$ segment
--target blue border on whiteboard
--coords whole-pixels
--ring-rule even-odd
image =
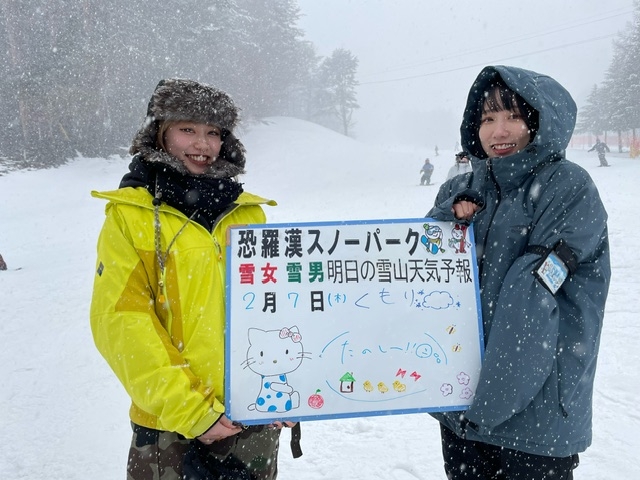
[[[304,421],[338,419],[420,413],[435,413],[449,411],[460,411],[468,409],[468,405],[464,404],[456,406],[416,408],[404,409],[385,409],[373,411],[338,414],[306,415],[275,418],[248,420],[243,421],[243,425],[257,425],[273,423],[275,421],[290,421],[295,422]],[[229,230],[275,228],[347,225],[378,224],[397,224],[422,222],[430,220],[441,222],[458,223],[454,221],[439,220],[431,217],[418,217],[416,218],[380,219],[335,221],[242,224],[228,227],[226,234],[226,259],[230,258],[232,246],[229,241]],[[230,378],[230,352],[231,348],[230,329],[230,296],[231,270],[225,265],[225,318],[225,384],[224,388],[225,398],[225,408],[227,415],[230,410],[230,400],[231,396],[230,385],[226,379]],[[478,336],[481,364],[484,360],[484,339],[482,313],[479,289],[478,267],[475,248],[472,251],[472,264],[475,279],[478,279],[475,286],[476,294],[476,304],[478,323]],[[471,223],[468,230],[470,242],[475,246],[475,235]]]

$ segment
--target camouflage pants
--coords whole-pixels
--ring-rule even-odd
[[[206,446],[197,440],[188,440],[176,433],[154,430],[135,425],[127,466],[127,480],[275,480],[277,476],[277,460],[280,431],[268,426],[255,426],[247,427],[239,434]]]

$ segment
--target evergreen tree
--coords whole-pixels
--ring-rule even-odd
[[[579,120],[575,131],[581,133],[590,133],[596,135],[602,135],[609,127],[608,114],[604,100],[602,89],[599,89],[597,85],[594,85],[587,99],[587,103],[579,112]]]
[[[114,0],[105,3],[91,0],[31,0],[27,2],[0,0],[0,102],[6,124],[0,151],[0,162],[11,167],[59,165],[78,152],[95,157],[125,152],[135,131],[143,120],[150,93],[161,79],[171,77],[189,78],[217,86],[230,94],[241,109],[244,119],[275,115],[306,115],[314,71],[319,61],[311,44],[303,39],[303,33],[297,25],[300,15],[296,0],[168,0],[161,2]]]
[[[627,102],[626,103],[626,112],[628,126],[632,129],[634,143],[636,140],[636,131],[640,126],[640,0],[635,0],[633,20],[628,29],[626,58],[627,62],[625,72],[627,76],[626,83]]]
[[[81,15],[67,15],[68,3],[64,0],[34,1],[24,5],[8,0],[2,0],[2,20],[7,57],[3,62],[3,90],[2,106],[4,112],[16,112],[17,116],[9,118],[10,126],[3,142],[3,153],[25,166],[41,166],[47,164],[47,155],[53,151],[72,152],[73,124],[67,110],[70,99],[65,89],[78,84],[75,65],[78,55],[74,45],[72,30],[82,37],[86,33]]]
[[[584,131],[602,131],[613,130],[617,132],[619,141],[618,148],[622,152],[622,132],[630,130],[633,132],[633,140],[636,141],[636,129],[640,127],[640,0],[635,0],[633,19],[614,41],[613,57],[605,75],[605,79],[601,87],[591,94],[581,114],[580,128]]]
[[[319,69],[316,87],[316,116],[323,125],[341,132],[345,135],[349,135],[353,126],[352,116],[355,109],[359,108],[357,101],[356,88],[358,84],[355,78],[359,60],[347,50],[342,48],[334,50],[331,56],[322,60]]]
[[[635,63],[634,52],[640,45],[634,45],[638,38],[633,32],[631,24],[626,30],[621,33],[614,43],[614,51],[612,60],[606,73],[603,85],[605,101],[610,121],[610,128],[618,133],[619,142],[618,149],[622,151],[621,133],[637,127],[638,116],[636,112],[638,103],[637,97],[638,91],[637,85],[638,73],[638,67]]]
[[[629,84],[628,59],[630,48],[629,40],[626,35],[620,37],[615,44],[615,50],[613,58],[605,77],[605,83],[609,94],[610,112],[613,126],[617,129],[627,129],[629,126],[629,122],[627,106],[628,102]]]
[[[243,29],[248,35],[248,41],[240,45],[239,53],[242,63],[236,83],[241,104],[253,117],[259,117],[282,114],[290,109],[289,95],[291,91],[306,83],[313,56],[309,54],[309,43],[302,41],[303,33],[297,26],[300,15],[296,0],[274,0],[267,2],[260,0],[244,0],[243,4],[247,14],[243,18]]]

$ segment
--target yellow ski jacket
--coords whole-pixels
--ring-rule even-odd
[[[219,219],[211,232],[176,209],[164,204],[160,205],[158,215],[160,227],[155,227],[153,196],[145,189],[129,187],[107,192],[92,192],[92,196],[108,200],[105,222],[98,241],[98,255],[90,315],[92,332],[97,347],[125,388],[132,400],[130,418],[136,424],[155,429],[176,432],[188,438],[198,437],[211,427],[224,411],[225,237],[227,226],[265,223],[265,215],[261,205],[276,205],[275,201],[262,198],[245,192],[236,201],[233,208]],[[165,266],[163,271],[159,268],[160,260]]]

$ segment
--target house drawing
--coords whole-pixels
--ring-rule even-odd
[[[355,379],[351,372],[346,372],[340,379],[340,392],[345,393],[351,393],[354,391],[354,387]]]

